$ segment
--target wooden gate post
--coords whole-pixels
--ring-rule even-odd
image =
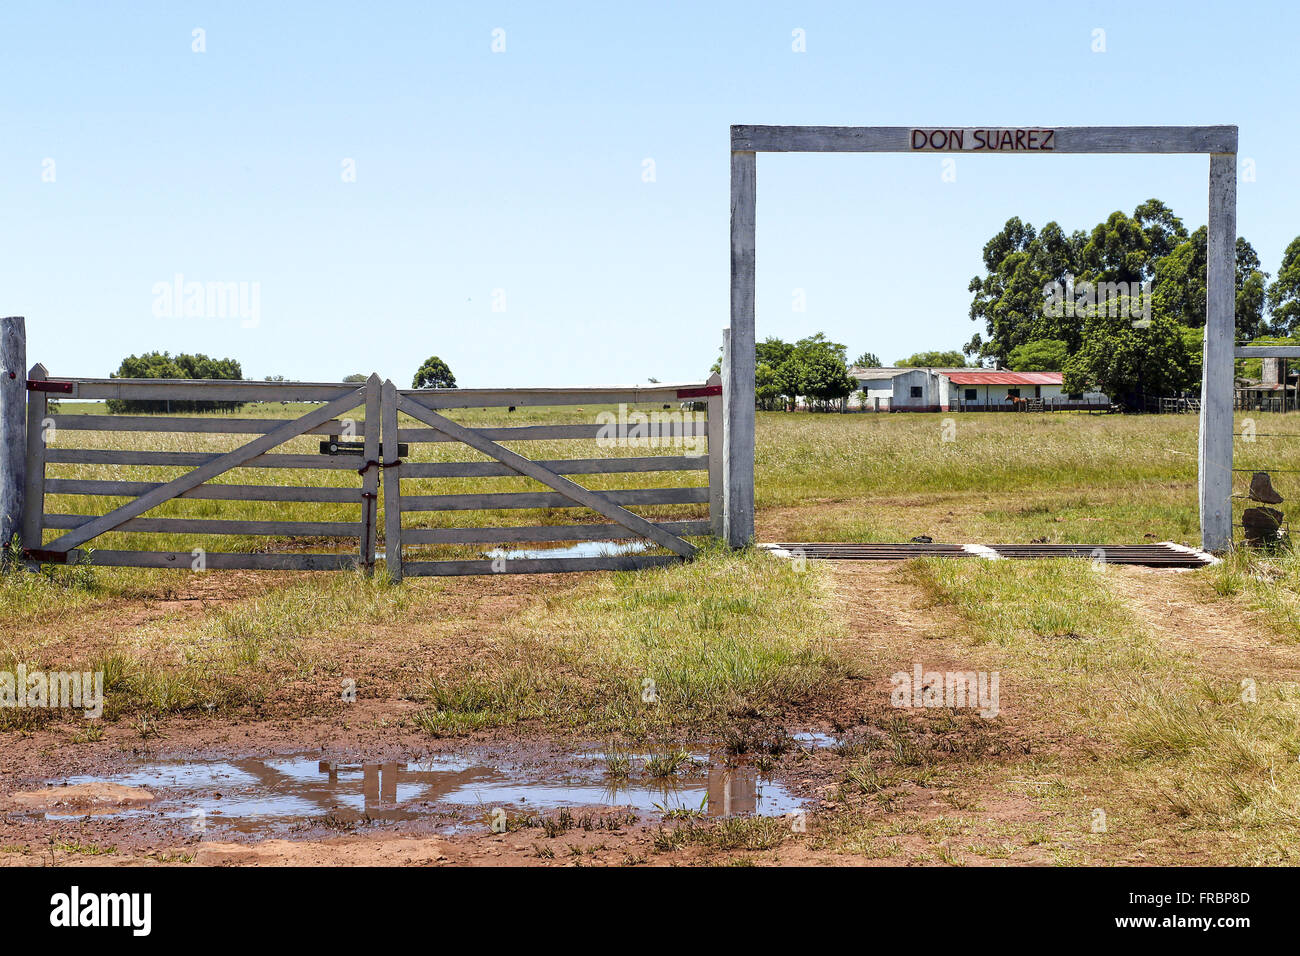
[[[754,535],[754,465],[755,381],[756,153],[751,151],[732,151],[731,156],[731,227],[730,345],[724,357],[724,406],[726,454],[724,465],[724,513],[725,539],[730,547],[739,548],[748,544]]]
[[[385,380],[382,386],[381,419],[382,451],[385,466],[383,480],[385,538],[385,560],[387,573],[391,581],[395,583],[402,581],[403,571],[401,529],[401,483],[403,467],[399,464],[398,395],[396,387],[391,380]]]
[[[1226,550],[1232,542],[1232,509],[1231,505],[1234,417],[1235,265],[1236,219],[1236,153],[1213,153],[1210,158],[1207,266],[1207,316],[1203,353],[1203,375],[1199,437],[1199,503],[1203,549],[1214,552]]]
[[[373,573],[378,537],[376,525],[378,517],[378,496],[380,485],[380,468],[377,464],[380,460],[380,432],[382,380],[373,372],[366,384],[363,461],[369,465],[363,474],[362,487],[362,530],[359,561],[368,576]]]
[[[725,433],[725,423],[722,394],[708,396],[706,401],[709,493],[709,509],[711,534],[720,540],[724,534],[724,480],[723,476],[726,446]],[[722,376],[716,372],[706,381],[708,386],[722,386]]]
[[[13,535],[21,533],[25,485],[26,435],[26,350],[25,319],[19,316],[0,317],[0,546],[8,547]]]

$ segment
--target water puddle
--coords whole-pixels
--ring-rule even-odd
[[[842,741],[833,735],[828,733],[817,731],[808,731],[791,734],[792,738],[802,746],[810,750],[834,748],[841,746]]]
[[[639,771],[644,761],[633,757],[630,777],[609,777],[604,756],[598,749],[572,755],[559,767],[492,759],[489,754],[472,752],[432,755],[417,760],[377,762],[322,759],[317,754],[182,762],[142,762],[122,773],[105,776],[75,776],[56,783],[62,785],[112,784],[146,789],[157,798],[147,807],[102,808],[98,815],[162,818],[174,822],[189,821],[193,829],[259,834],[323,827],[341,829],[373,824],[424,821],[446,831],[481,825],[500,807],[512,816],[570,808],[625,808],[645,814],[690,812],[709,817],[752,815],[778,816],[800,809],[803,803],[779,783],[763,778],[750,765],[725,766],[698,752],[686,770],[669,778],[652,778]],[[46,820],[75,819],[81,812],[52,805],[43,813]],[[57,793],[58,784],[44,792]]]
[[[502,558],[507,560],[520,559],[561,558],[583,558],[635,554],[646,550],[651,546],[647,541],[636,540],[624,542],[600,541],[584,541],[565,547],[509,550],[498,548],[485,552],[484,556],[491,559]]]

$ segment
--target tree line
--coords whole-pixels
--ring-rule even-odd
[[[1054,221],[1039,229],[1015,216],[983,246],[984,273],[970,280],[970,318],[985,325],[962,349],[972,359],[1020,371],[1062,371],[1067,392],[1096,389],[1119,398],[1171,394],[1199,389],[1206,310],[1207,228],[1188,232],[1180,218],[1162,201],[1149,198],[1130,215],[1118,210],[1090,230],[1067,233]],[[1300,329],[1300,237],[1288,245],[1278,275],[1271,284],[1250,241],[1238,236],[1235,247],[1235,328],[1238,343],[1287,340]]]
[[[110,373],[110,378],[242,380],[243,376],[241,364],[233,358],[213,358],[201,353],[179,353],[173,356],[167,351],[151,351],[138,356],[133,354],[122,360],[116,372]],[[224,401],[138,400],[110,399],[106,401],[107,410],[114,414],[229,412],[243,408],[244,402]],[[429,356],[413,377],[412,388],[456,388],[455,377],[446,363],[436,356]],[[350,384],[363,384],[369,379],[365,373],[352,373],[343,377],[342,382]],[[284,375],[267,375],[264,380],[268,382],[286,382]]]

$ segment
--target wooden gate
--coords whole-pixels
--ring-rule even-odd
[[[69,379],[51,382],[39,364],[28,375],[26,485],[22,538],[29,560],[64,564],[81,558],[80,547],[109,532],[286,537],[356,537],[360,541],[356,553],[214,553],[200,547],[185,551],[93,550],[94,565],[175,568],[328,570],[373,565],[378,511],[379,429],[382,383],[376,374],[364,385],[163,380]],[[324,402],[307,414],[292,419],[145,415],[49,414],[49,396],[58,398],[113,399],[180,404],[196,402]],[[358,519],[350,521],[229,520],[188,517],[140,517],[147,511],[180,498],[233,501],[355,504],[361,507]],[[127,449],[70,448],[49,439],[67,431],[193,434],[258,434],[254,440],[222,453]],[[325,469],[356,472],[348,486],[211,483],[233,469]],[[48,464],[103,465],[156,468],[193,467],[181,476],[162,481],[46,477]],[[305,434],[363,436],[361,456],[271,453],[275,447]],[[132,499],[100,515],[45,513],[49,494]],[[364,405],[366,421],[343,420],[338,417]],[[42,539],[49,528],[64,532],[47,542]]]
[[[257,551],[99,549],[88,555],[94,565],[174,568],[331,570],[374,566],[381,543],[390,576],[397,581],[405,575],[448,575],[640,568],[690,558],[697,550],[685,537],[722,533],[721,384],[717,376],[699,385],[607,389],[403,390],[373,374],[364,385],[173,380],[67,379],[52,382],[39,364],[29,373],[22,539],[28,560],[61,564],[86,559],[84,547],[108,533],[265,536]],[[135,414],[51,414],[50,398],[145,401],[162,405],[199,402],[320,402],[320,406],[296,418]],[[436,560],[404,555],[403,547],[640,539],[667,552]],[[356,519],[315,521],[144,515],[179,499],[360,506]],[[472,428],[441,413],[449,409],[611,406],[620,411],[599,413],[595,422]],[[221,452],[162,450],[152,438],[136,448],[67,447],[67,434],[149,433],[210,439],[214,433],[257,435],[249,442]],[[545,509],[544,522],[554,517],[549,509],[586,508],[607,519],[607,523],[510,525],[429,524],[429,513]],[[572,439],[625,448],[651,438],[660,454],[535,460],[502,444]],[[403,495],[402,481],[512,477],[540,482],[543,490]],[[707,472],[705,485],[600,490],[583,486],[568,476],[663,473]],[[344,482],[237,484],[217,480],[238,469],[327,469],[344,476]],[[708,519],[654,519],[637,514],[629,507],[707,504]],[[407,449],[438,442],[458,443],[483,457],[476,461],[429,460],[434,454],[410,456]],[[302,553],[282,539],[358,538],[352,553]],[[78,502],[109,500],[103,514],[46,510],[48,496],[73,496]],[[275,452],[276,447],[308,435],[330,436],[317,454]],[[114,467],[110,477],[49,475],[49,466]],[[182,469],[185,473],[162,480],[124,480],[123,469]],[[627,405],[654,403],[659,409],[624,420]],[[674,443],[698,446],[706,438],[709,453],[678,454]],[[416,514],[425,526],[402,528],[402,514]],[[364,405],[364,422],[342,417]]]
[[[383,421],[386,563],[390,576],[552,572],[641,568],[690,558],[697,550],[684,537],[722,533],[722,454],[720,377],[698,385],[660,385],[629,389],[398,390],[391,381],[384,384]],[[439,410],[459,408],[609,405],[616,402],[621,412],[630,403],[656,403],[667,413],[660,422],[646,420],[472,428],[446,418]],[[615,554],[438,560],[407,559],[403,546],[614,540],[643,538],[672,554]],[[402,514],[537,508],[554,509],[586,508],[608,519],[609,523],[403,528]],[[634,457],[613,456],[533,460],[501,443],[573,440],[602,441],[633,448],[643,441],[676,452],[675,443],[707,437],[708,454],[663,454]],[[409,495],[402,491],[403,480],[489,478],[520,475],[538,482],[550,490]],[[707,485],[598,491],[579,484],[567,476],[706,471]],[[455,442],[481,453],[487,460],[423,462],[398,459],[397,443]],[[709,503],[708,520],[652,520],[630,511],[628,506],[704,504]],[[400,427],[399,412],[427,427]]]

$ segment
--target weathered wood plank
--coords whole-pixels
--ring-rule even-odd
[[[284,402],[330,402],[346,396],[356,390],[356,385],[336,383],[263,382],[226,380],[102,379],[76,377],[59,379],[76,383],[76,396],[80,399],[122,399],[196,401]]]
[[[223,453],[143,451],[111,449],[67,449],[52,447],[47,449],[47,464],[64,464],[133,465],[163,467],[185,467],[206,465],[223,457]],[[253,458],[235,467],[250,468],[273,468],[347,470],[355,471],[361,463],[355,456],[341,456],[298,454],[264,454]]]
[[[710,459],[704,455],[624,458],[539,460],[539,464],[558,474],[600,474],[635,473],[702,470],[709,467]],[[411,463],[403,465],[403,476],[411,478],[449,478],[517,476],[517,472],[498,462],[461,462]]]
[[[223,553],[205,552],[202,558],[207,570],[284,570],[329,571],[348,569],[356,566],[356,554],[278,553]],[[90,554],[90,563],[96,566],[113,567],[170,568],[192,570],[196,557],[192,552],[164,552],[109,550],[94,549]],[[78,549],[68,553],[69,564],[79,560],[83,552]]]
[[[364,389],[357,389],[344,396],[319,407],[301,418],[215,459],[62,536],[49,544],[51,550],[69,550],[183,492],[197,486],[262,454],[268,449],[298,435],[305,429],[331,419],[335,415],[352,409],[364,400]]]
[[[1199,499],[1203,550],[1214,552],[1225,551],[1232,543],[1232,493],[1235,305],[1236,181],[1236,153],[1215,154],[1210,158],[1207,257],[1207,319],[1204,339],[1202,396],[1198,447]]]
[[[362,475],[362,531],[359,544],[359,561],[369,575],[373,572],[377,542],[378,499],[380,483],[380,435],[378,429],[372,429],[365,436],[361,466],[367,468]],[[382,381],[375,372],[367,379],[365,409],[366,419],[372,422],[379,422],[381,413]]]
[[[114,528],[114,532],[200,534],[223,535],[259,535],[293,537],[357,537],[361,535],[363,527],[361,522],[262,521],[256,520],[207,519],[176,517],[172,518],[133,518]],[[96,516],[47,513],[44,517],[44,527],[54,529],[76,529],[94,520]]]
[[[385,533],[385,560],[387,573],[392,581],[400,582],[404,575],[402,554],[403,532],[401,524],[402,501],[401,482],[408,465],[404,463],[384,469],[383,482]],[[394,383],[387,379],[382,387],[381,417],[382,421],[383,457],[386,462],[399,462],[397,417],[399,396]]]
[[[505,573],[564,573],[589,571],[634,570],[680,563],[682,558],[675,555],[614,555],[589,558],[511,559],[501,562],[486,560],[432,561],[406,561],[404,567],[407,576],[454,576]]]
[[[708,440],[709,503],[712,534],[720,539],[724,533],[724,500],[725,434],[723,406],[723,398],[721,394],[708,397],[706,414],[712,425],[712,433]],[[708,381],[709,385],[722,385],[721,374],[714,373]]]
[[[605,439],[624,441],[652,436],[660,441],[707,435],[707,422],[666,422],[656,426],[653,432],[646,430],[646,426],[585,424],[542,425],[474,428],[469,430],[478,436],[497,442],[584,439],[588,440]],[[432,428],[401,428],[398,437],[402,442],[441,442],[454,440]]]
[[[22,526],[22,540],[25,548],[38,548],[42,546],[42,519],[45,495],[45,470],[46,448],[44,424],[48,416],[48,394],[40,391],[29,391],[27,398],[25,485],[24,508]],[[32,381],[44,381],[48,374],[43,364],[37,363],[28,371],[28,379]]]
[[[220,500],[317,502],[360,504],[360,488],[273,486],[239,484],[205,484],[175,496],[181,498]],[[48,495],[58,494],[121,497],[137,497],[161,486],[163,482],[144,482],[74,479],[46,479],[45,490]]]
[[[732,152],[731,161],[731,240],[730,337],[727,349],[723,404],[726,447],[723,472],[724,514],[724,538],[730,547],[742,548],[753,538],[754,506],[755,367],[756,172],[754,152]]]
[[[666,548],[688,558],[696,554],[695,546],[660,528],[650,521],[619,506],[603,493],[586,488],[567,478],[549,471],[536,462],[528,459],[490,440],[476,434],[471,430],[432,411],[423,408],[406,399],[399,399],[399,409],[432,427],[507,465],[520,473],[552,488],[563,496],[639,533]]]
[[[56,427],[61,430],[201,433],[266,434],[294,419],[236,418],[128,415],[66,414],[53,417]],[[303,434],[339,435],[348,427],[357,438],[365,435],[365,422],[357,420],[346,426],[343,421],[333,420],[306,430]]]
[[[664,403],[679,402],[678,391],[701,388],[700,383],[662,384],[641,386],[597,386],[581,388],[458,389],[399,390],[399,394],[433,410],[476,407],[541,406]]]
[[[24,520],[26,481],[26,437],[27,415],[25,319],[18,316],[0,317],[0,547],[7,547],[14,535],[22,535]]]
[[[979,128],[986,130],[1052,130],[1050,148],[1018,149],[1014,153],[1235,153],[1237,149],[1237,126],[1192,126],[1057,127],[1035,126],[1010,127],[1005,125]],[[878,127],[779,126],[733,125],[731,129],[731,150],[748,152],[912,152],[913,148],[913,130],[964,130],[971,134],[975,128],[951,126]]]
[[[402,512],[517,509],[524,508],[575,508],[588,506],[557,492],[505,492],[495,493],[429,495],[403,495],[400,499]],[[708,487],[682,487],[678,488],[612,490],[601,493],[616,505],[647,505],[704,503],[708,501]]]
[[[1300,358],[1300,346],[1237,346],[1234,353],[1236,358],[1286,358],[1291,359]]]
[[[403,540],[409,544],[486,544],[493,543],[615,540],[635,539],[642,536],[626,528],[612,524],[591,524],[462,528],[402,529]],[[661,528],[680,536],[696,536],[710,533],[711,527],[708,521],[656,521]]]

